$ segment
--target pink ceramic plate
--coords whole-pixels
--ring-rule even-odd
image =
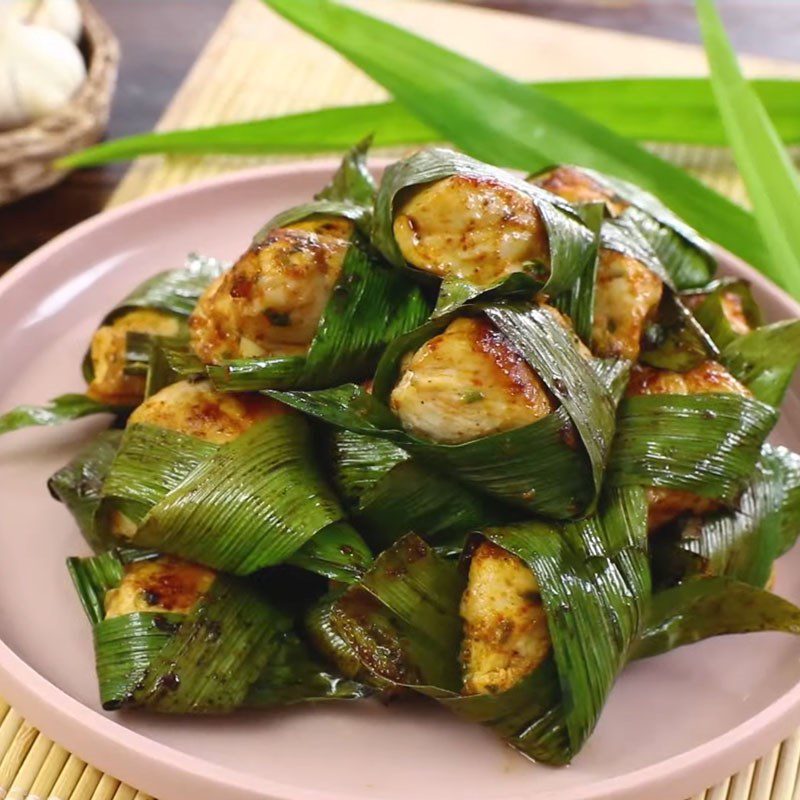
[[[593,738],[569,769],[553,769],[532,764],[496,741],[490,732],[459,720],[432,704],[397,704],[389,709],[373,701],[213,719],[161,718],[139,713],[103,713],[98,706],[90,630],[64,569],[64,558],[87,551],[67,512],[49,498],[44,481],[100,423],[91,419],[59,429],[25,431],[0,439],[0,693],[47,735],[92,764],[163,800],[367,800],[396,800],[435,796],[439,800],[535,798],[542,800],[680,800],[741,768],[800,725],[800,639],[773,634],[723,638],[628,667],[614,690]],[[244,172],[147,199],[98,216],[51,242],[0,280],[0,409],[82,387],[79,366],[86,343],[104,311],[147,275],[180,264],[189,250],[232,259],[245,247],[253,232],[274,213],[310,197],[325,181],[335,165],[317,162]],[[725,270],[751,279],[770,319],[800,316],[800,306],[748,268],[725,257]],[[795,382],[774,440],[800,450],[800,385]],[[779,563],[777,592],[800,602],[800,548]]]

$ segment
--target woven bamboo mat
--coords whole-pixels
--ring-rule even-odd
[[[386,97],[382,90],[339,57],[275,17],[256,0],[236,0],[159,123],[161,130],[276,115],[332,105],[374,101]],[[693,75],[705,72],[704,57],[693,47],[616,33],[474,9],[410,0],[356,0],[356,4],[465,52],[521,79],[547,79],[644,74]],[[0,798],[39,800],[153,800],[87,764],[29,725],[19,714],[0,699]],[[800,800],[800,731],[764,757],[692,800]],[[144,158],[134,165],[110,202],[117,204],[177,185],[278,158]],[[744,200],[743,189],[727,152],[717,149],[662,146],[657,150],[737,200]],[[800,75],[800,66],[751,58],[746,65],[751,75]]]

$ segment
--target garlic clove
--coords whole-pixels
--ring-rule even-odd
[[[0,128],[14,127],[39,118],[55,111],[67,103],[85,80],[86,68],[80,52],[72,42],[53,30],[6,20],[0,27]]]
[[[80,39],[82,28],[82,15],[77,0],[11,0],[11,13],[20,22],[41,26],[57,31],[76,43]]]

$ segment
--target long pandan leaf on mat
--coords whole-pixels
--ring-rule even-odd
[[[683,171],[556,100],[454,52],[376,18],[330,0],[264,0],[269,7],[336,50],[388,90],[398,102],[464,152],[490,163],[531,171],[562,163],[574,164],[599,170],[658,194],[663,203],[703,235],[729,249],[785,286],[795,286],[800,274],[787,275],[766,259],[763,241],[752,215],[707,187]]]
[[[378,147],[436,143],[441,136],[397,103],[387,102],[338,107],[217,126],[138,134],[101,143],[65,157],[58,162],[65,169],[130,159],[147,154],[258,154],[339,152],[371,133]],[[549,82],[535,84],[539,91],[579,111],[624,136],[648,142],[677,142],[702,145],[725,145],[727,141],[709,83],[705,78],[621,78]],[[800,142],[800,125],[795,117],[797,81],[789,79],[761,79],[751,81],[786,144]]]

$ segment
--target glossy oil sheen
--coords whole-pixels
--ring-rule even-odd
[[[49,498],[44,480],[73,454],[84,437],[99,427],[99,420],[87,420],[59,429],[23,431],[0,439],[0,693],[43,732],[94,765],[163,800],[324,800],[397,800],[418,797],[441,800],[535,798],[539,800],[679,800],[745,766],[800,725],[800,639],[771,633],[718,639],[629,667],[614,690],[593,738],[569,769],[555,769],[534,765],[499,743],[489,732],[456,719],[437,706],[416,702],[385,707],[373,701],[212,719],[162,718],[141,713],[103,713],[98,704],[90,629],[67,577],[63,559],[87,551],[67,512]],[[232,259],[245,248],[252,233],[277,211],[307,199],[325,182],[334,164],[322,162],[248,171],[129,205],[85,223],[37,252],[0,281],[0,409],[81,388],[80,361],[89,336],[104,312],[146,275],[179,265],[189,250]],[[725,271],[751,277],[770,320],[799,315],[800,307],[756,275],[727,258]],[[796,381],[773,440],[800,449],[800,387]],[[779,561],[777,592],[800,603],[800,548]]]

